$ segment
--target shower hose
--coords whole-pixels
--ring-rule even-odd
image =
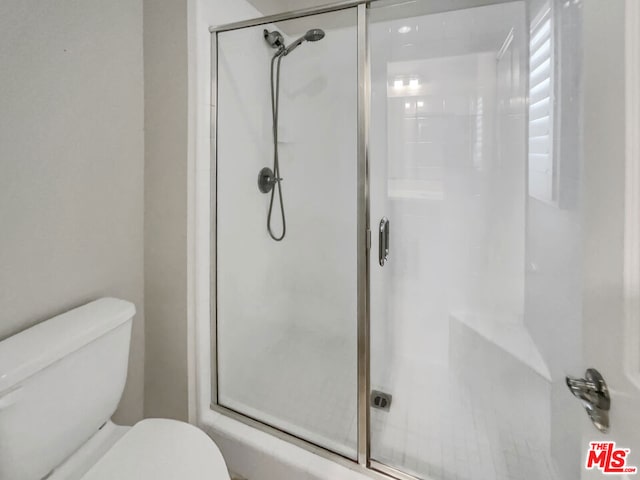
[[[272,188],[267,219],[267,227],[269,234],[274,241],[281,241],[285,237],[286,231],[286,223],[282,192],[279,161],[278,144],[278,118],[279,98],[280,68],[283,52],[279,51],[273,57],[271,61],[270,78],[271,76],[271,96],[272,114],[273,136],[274,151],[273,164],[273,181],[274,183]],[[273,209],[274,199],[277,187],[282,223],[282,231],[279,236],[274,233],[271,226],[271,221]],[[275,79],[274,76],[274,65],[275,67]]]

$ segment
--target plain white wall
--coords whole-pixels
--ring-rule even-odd
[[[115,296],[134,301],[138,310],[134,323],[128,382],[116,420],[129,424],[142,417],[144,340],[143,287],[143,97],[142,1],[126,0],[100,1],[96,0],[72,1],[3,0],[0,4],[0,182],[0,340],[52,316],[101,296]]]
[[[149,0],[144,2],[145,134],[145,301],[147,317],[145,332],[147,347],[145,362],[145,417],[163,417],[186,420],[188,408],[187,333],[187,162],[188,142],[187,107],[188,89],[187,0]]]

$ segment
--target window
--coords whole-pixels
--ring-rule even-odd
[[[529,133],[528,168],[528,190],[530,196],[549,203],[556,203],[555,173],[553,149],[553,31],[551,7],[548,2],[530,26],[529,71]]]

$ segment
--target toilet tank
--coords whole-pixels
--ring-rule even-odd
[[[135,306],[127,301],[111,298],[103,298],[90,303],[48,320],[0,342],[0,480],[40,480],[51,472],[100,429],[116,410],[122,394],[126,380],[132,319],[135,313]]]

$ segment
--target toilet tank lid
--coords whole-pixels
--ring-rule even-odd
[[[40,323],[0,342],[0,396],[11,390],[18,384],[34,374],[123,324],[135,315],[136,310],[134,303],[114,298],[101,298]]]

